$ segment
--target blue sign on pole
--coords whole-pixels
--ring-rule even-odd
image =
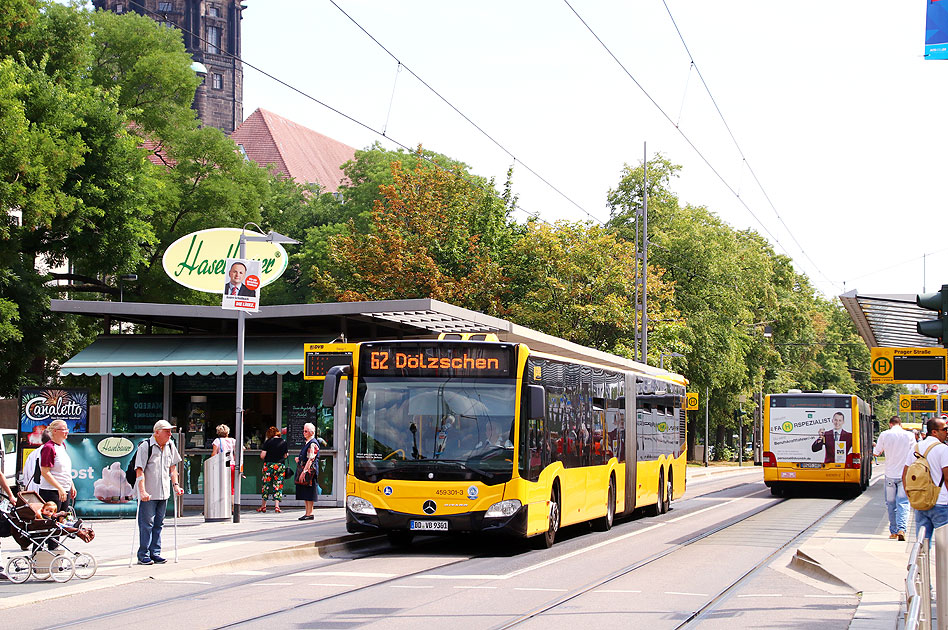
[[[948,0],[927,0],[925,54],[925,59],[948,59]]]

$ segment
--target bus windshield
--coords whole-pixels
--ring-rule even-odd
[[[364,377],[358,381],[355,404],[355,431],[352,451],[355,477],[369,482],[390,479],[481,481],[491,485],[511,480],[513,467],[516,382],[512,379],[465,378],[414,378]]]

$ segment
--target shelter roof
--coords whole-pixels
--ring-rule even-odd
[[[325,342],[342,338],[352,342],[375,340],[435,337],[441,333],[491,332],[502,341],[525,344],[533,350],[616,368],[666,377],[684,384],[680,376],[621,357],[586,347],[488,315],[435,300],[426,299],[263,306],[259,312],[245,314],[245,336],[249,347],[253,339],[271,340],[275,343],[286,337],[291,347],[295,344],[300,370],[303,359],[302,344]],[[236,344],[238,313],[218,306],[67,300],[51,300],[50,308],[53,312],[83,315],[103,319],[105,335],[99,338],[119,337],[136,344],[155,335],[109,335],[116,323],[140,324],[146,331],[181,332],[175,336],[162,335],[163,339],[176,339],[189,336],[219,339],[223,337],[228,348]],[[182,354],[166,359],[167,365],[181,365]],[[103,352],[113,351],[97,341]],[[300,371],[284,366],[280,372]],[[81,353],[65,365],[80,358]]]
[[[856,327],[858,332],[869,348],[878,347],[940,347],[936,339],[918,334],[916,328],[917,322],[936,318],[936,314],[932,311],[920,308],[916,304],[916,296],[912,294],[860,294],[854,290],[839,296]]]

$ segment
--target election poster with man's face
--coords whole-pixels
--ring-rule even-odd
[[[226,281],[223,288],[222,299],[222,308],[230,310],[259,311],[259,293],[261,285],[260,276],[260,262],[256,260],[227,258],[225,262],[226,276]]]

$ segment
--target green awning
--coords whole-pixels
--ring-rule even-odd
[[[61,366],[61,375],[204,375],[236,375],[237,355],[237,338],[175,337],[149,337],[134,335],[101,337]],[[328,340],[307,337],[308,338],[249,338],[245,339],[244,374],[297,374],[303,371],[303,344],[324,342]]]

